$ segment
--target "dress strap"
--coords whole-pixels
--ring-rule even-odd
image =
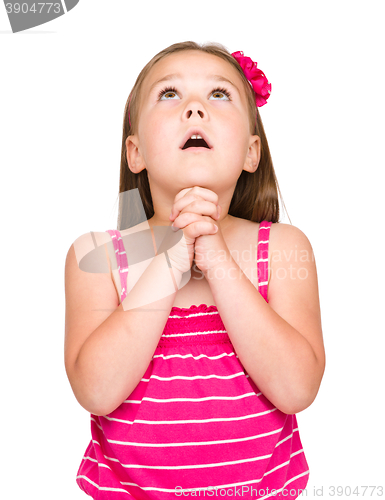
[[[268,254],[270,229],[273,222],[262,221],[259,228],[258,235],[257,258],[258,290],[267,303],[268,271]]]
[[[120,232],[117,230],[107,230],[111,237],[114,246],[118,268],[120,277],[121,285],[121,295],[120,300],[121,302],[126,298],[127,294],[127,286],[128,266],[128,262],[126,253]]]

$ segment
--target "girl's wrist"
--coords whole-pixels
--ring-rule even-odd
[[[233,279],[239,273],[240,267],[231,255],[230,252],[224,261],[222,258],[219,262],[213,264],[208,268],[204,271],[202,271],[207,281],[215,279],[223,279],[226,277],[230,277]]]

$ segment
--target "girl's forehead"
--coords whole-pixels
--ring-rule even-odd
[[[149,88],[156,82],[171,75],[175,78],[186,79],[204,79],[209,77],[214,74],[222,76],[234,82],[237,87],[242,86],[242,81],[236,69],[229,63],[220,57],[200,51],[193,50],[182,51],[168,55],[156,63],[145,78],[144,85]]]

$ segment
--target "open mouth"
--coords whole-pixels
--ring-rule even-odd
[[[189,139],[183,147],[182,149],[193,148],[205,148],[210,149],[204,139]]]
[[[210,149],[206,142],[205,143],[204,139],[189,139],[186,143],[182,149],[184,150],[185,149],[193,147],[202,147]]]
[[[182,149],[183,150],[190,148],[205,148],[210,149],[209,145],[206,142],[201,136],[197,135],[193,135],[188,139],[184,145]]]

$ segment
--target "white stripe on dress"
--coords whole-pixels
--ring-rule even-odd
[[[200,446],[224,444],[231,443],[248,441],[276,434],[282,432],[283,428],[284,427],[268,432],[252,436],[231,439],[211,441],[182,442],[164,443],[152,443],[130,442],[107,439],[108,443],[112,443],[127,446],[152,447],[152,448],[161,447],[172,447],[195,446]]]
[[[163,354],[154,355],[153,358],[163,358],[164,360],[172,358],[176,358],[176,357],[184,359],[191,357],[195,360],[205,357],[205,358],[213,360],[218,359],[224,356],[232,356],[236,355],[234,351],[230,353],[223,353],[219,355],[213,356],[209,356],[205,354],[201,354],[197,356],[193,356],[192,354],[188,354],[184,355],[180,354],[165,355]]]
[[[213,378],[226,380],[235,378],[240,376],[245,375],[243,371],[237,373],[225,376],[221,376],[213,374],[209,375],[185,376],[180,375],[180,376],[163,377],[156,375],[151,375],[150,378],[146,379],[142,378],[141,381],[145,382],[149,382],[151,379],[155,379],[163,381],[178,380],[190,380],[205,379],[209,379]]]
[[[163,333],[162,338],[177,337],[191,336],[202,335],[206,335],[216,333],[227,333],[227,331],[225,330],[215,330],[213,331],[195,332],[191,332],[179,334],[164,334]]]
[[[254,462],[271,458],[272,454],[273,453],[256,457],[231,461],[212,463],[208,463],[187,465],[175,466],[158,466],[138,464],[124,464],[120,463],[121,466],[125,468],[135,469],[170,470],[186,470],[198,468],[205,469],[205,468],[222,467],[229,465],[233,465]],[[105,456],[108,461],[111,457]],[[116,461],[116,458],[111,460]]]
[[[197,487],[185,489],[180,488],[168,489],[164,488],[148,487],[139,486],[138,484],[130,482],[121,482],[122,485],[127,486],[136,486],[142,490],[151,491],[157,491],[171,493],[181,492],[202,491],[211,491],[228,488],[258,483],[263,479],[265,475],[261,479],[257,480],[256,479],[223,485],[219,485],[206,487]],[[309,470],[308,470],[288,480],[282,488],[278,490],[273,489],[275,494],[271,493],[259,499],[262,500],[274,496],[279,492],[283,491],[286,486],[297,479],[309,474]],[[100,487],[86,476],[82,474],[75,479],[83,478],[100,490],[107,491],[122,491],[126,493],[131,496],[126,490],[121,490],[117,488]]]
[[[206,419],[177,420],[168,420],[164,421],[148,420],[136,419],[133,421],[124,420],[106,416],[101,417],[105,419],[111,421],[117,421],[121,423],[132,425],[134,422],[136,423],[152,425],[161,425],[188,424],[201,423],[222,422],[226,422],[237,421],[260,417],[276,411],[277,409],[275,406],[274,408],[261,412],[254,414],[245,415],[238,417],[222,417]],[[103,430],[101,426],[97,423],[95,419],[91,417],[91,420],[98,426],[100,430]]]
[[[210,311],[212,312],[207,312],[193,313],[185,316],[177,315],[171,315],[168,317],[173,318],[188,318],[202,316],[212,315],[219,314],[219,311]]]
[[[186,402],[184,401],[193,402],[197,402],[215,400],[228,400],[230,401],[237,400],[252,396],[256,396],[255,392],[251,392],[235,396],[211,396],[200,398],[164,398],[158,399],[160,398],[143,397],[141,401],[149,401],[157,403],[182,402]],[[130,400],[125,400],[124,403],[126,403]]]

